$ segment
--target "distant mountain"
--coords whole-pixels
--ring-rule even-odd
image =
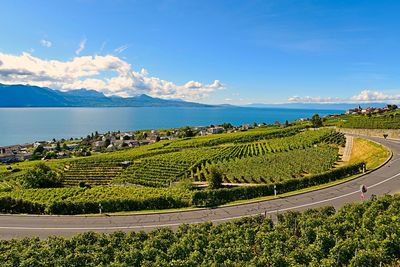
[[[209,105],[183,101],[181,100],[167,100],[158,98],[154,98],[144,94],[127,98],[118,97],[116,96],[108,97],[101,93],[94,90],[80,89],[64,92],[43,87],[24,85],[8,85],[0,84],[0,107],[209,107]]]
[[[252,104],[246,105],[243,107],[264,108],[277,108],[300,109],[304,109],[327,110],[335,110],[342,111],[347,110],[351,108],[355,108],[359,106],[364,107],[384,107],[388,104],[384,103],[338,103],[326,104],[320,103],[322,104],[314,103],[285,103],[281,104]]]

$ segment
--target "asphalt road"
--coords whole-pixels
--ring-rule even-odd
[[[16,237],[37,236],[44,238],[50,235],[58,235],[69,236],[79,233],[89,231],[107,232],[136,230],[149,230],[160,227],[170,227],[175,228],[184,223],[190,224],[211,221],[215,223],[219,223],[246,216],[260,214],[265,214],[274,216],[278,213],[290,210],[299,210],[330,205],[338,208],[348,203],[361,201],[360,188],[362,184],[367,185],[368,191],[364,196],[368,198],[373,194],[380,195],[400,192],[400,142],[373,138],[369,138],[389,147],[393,153],[392,159],[380,169],[353,180],[327,188],[292,196],[239,205],[222,207],[211,209],[202,209],[187,211],[151,214],[86,216],[24,215],[0,215],[0,238],[5,239]]]

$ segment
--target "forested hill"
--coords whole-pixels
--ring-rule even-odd
[[[48,88],[26,85],[8,85],[0,84],[0,107],[209,107],[208,105],[178,100],[167,100],[148,96],[144,94],[128,98],[116,97],[117,96],[108,97],[101,93],[94,90],[81,89],[64,92]]]

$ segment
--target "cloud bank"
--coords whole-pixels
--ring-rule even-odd
[[[387,102],[389,103],[396,102],[396,103],[400,101],[400,95],[392,95],[384,93],[385,92],[367,90],[363,90],[357,95],[355,95],[349,98],[330,97],[298,96],[293,96],[288,98],[288,101],[294,103],[316,103],[322,104],[343,103],[357,103],[380,102]]]
[[[205,84],[195,81],[190,81],[182,85],[178,85],[172,82],[149,76],[146,70],[135,71],[129,63],[114,55],[97,56],[78,56],[68,61],[52,60],[42,59],[25,52],[20,55],[15,55],[0,53],[0,82],[7,84],[27,84],[48,87],[65,91],[70,90],[83,88],[96,90],[108,95],[115,95],[125,97],[133,96],[144,93],[155,97],[168,98],[179,98],[187,100],[200,100],[209,96],[209,94],[217,90],[225,88],[218,79],[209,84]],[[85,42],[82,42],[80,48],[84,49]]]

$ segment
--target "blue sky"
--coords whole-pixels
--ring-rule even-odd
[[[398,102],[400,98],[399,74],[400,70],[400,1],[189,1],[89,1],[14,1],[2,1],[0,21],[0,83],[30,83],[67,90],[83,87],[90,87],[108,94],[127,96],[143,93],[166,98],[180,98],[208,103],[230,103],[234,104],[257,103],[311,102],[386,101]]]

